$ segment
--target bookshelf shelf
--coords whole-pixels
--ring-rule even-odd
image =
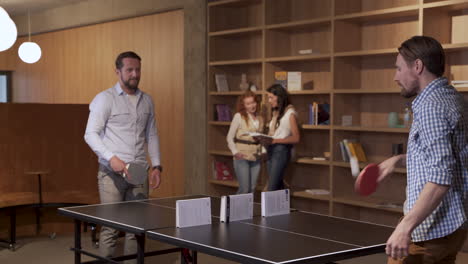
[[[323,18],[311,19],[284,23],[268,25],[264,28],[269,29],[277,29],[294,27],[303,26],[313,26],[327,24],[331,23],[332,19],[331,17],[325,17]]]
[[[329,195],[313,195],[305,191],[294,191],[293,193],[292,191],[292,196],[295,197],[303,198],[313,200],[325,201],[327,202],[331,200],[331,196]]]
[[[224,180],[226,181],[220,180],[210,180],[209,183],[216,185],[228,187],[234,188],[238,188],[239,186],[238,182],[234,180]],[[258,191],[262,191],[264,187],[265,186],[259,185],[257,185],[256,190]]]
[[[229,151],[223,151],[215,150],[211,150],[207,152],[212,155],[223,156],[228,156],[232,157],[233,156],[231,152]]]
[[[300,164],[308,164],[315,165],[328,166],[332,163],[330,161],[326,160],[325,161],[315,160],[312,158],[304,157],[296,159],[298,160],[295,161]]]
[[[356,22],[363,22],[376,21],[397,18],[402,18],[412,16],[417,16],[419,11],[419,5],[412,5],[410,6],[398,7],[379,10],[368,11],[364,12],[335,16],[335,20],[346,20]]]
[[[335,130],[348,131],[360,131],[367,132],[386,133],[409,133],[409,129],[407,128],[395,128],[375,127],[366,127],[346,126],[334,126],[331,128]]]
[[[220,31],[215,32],[211,32],[207,35],[210,37],[227,35],[244,33],[253,32],[259,32],[264,28],[262,27],[249,27],[247,28],[235,29]]]
[[[363,89],[341,89],[337,90],[332,91],[336,94],[400,94],[400,90],[392,89],[381,89],[377,90]]]
[[[364,56],[383,55],[396,55],[397,53],[397,49],[395,48],[390,48],[388,49],[383,49],[365,50],[353,51],[341,52],[337,52],[333,55],[336,57],[351,57]]]
[[[209,121],[208,124],[216,126],[230,126],[230,122],[218,121]]]
[[[306,124],[302,125],[303,130],[304,129],[311,130],[329,130],[330,128],[330,126],[328,125],[309,125]]]
[[[350,166],[349,162],[333,161],[331,164],[334,166],[339,167],[346,168],[350,168]],[[406,168],[396,168],[394,172],[394,173],[405,174],[406,174]],[[359,166],[360,169],[362,169],[370,163],[360,163]]]
[[[239,60],[235,60],[217,61],[211,61],[209,64],[209,66],[217,66],[230,65],[249,64],[258,64],[262,62],[262,59],[243,59]]]
[[[268,111],[263,111],[268,103],[266,89],[275,83],[275,72],[301,72],[301,90],[289,91],[291,100],[296,109],[300,126],[301,142],[294,147],[299,158],[288,166],[286,178],[291,184],[293,206],[331,215],[385,224],[395,224],[402,212],[401,208],[381,208],[380,204],[405,198],[406,168],[397,168],[394,176],[385,181],[386,187],[380,189],[371,197],[359,197],[353,192],[354,179],[351,175],[349,163],[343,162],[339,143],[346,139],[361,143],[367,157],[368,163],[360,163],[361,170],[369,163],[378,163],[392,156],[393,144],[402,144],[405,153],[409,129],[388,127],[389,112],[396,112],[401,125],[405,106],[411,101],[400,96],[401,89],[394,81],[397,49],[403,41],[415,35],[428,35],[439,39],[446,51],[446,74],[450,80],[468,80],[468,35],[465,28],[468,23],[468,0],[400,0],[396,1],[380,0],[223,0],[208,2],[208,23],[207,27],[208,49],[207,60],[208,66],[207,147],[208,167],[213,166],[213,161],[221,161],[232,167],[232,155],[227,149],[226,136],[230,122],[215,121],[216,104],[226,104],[234,112],[237,97],[243,93],[239,88],[241,74],[246,73],[248,81],[255,84],[258,96],[262,98],[262,113],[268,122]],[[314,103],[330,105],[330,125],[309,125],[309,106]],[[226,186],[237,187],[237,183],[226,183],[222,181],[213,181],[212,172],[207,174],[208,191],[213,194],[226,194]],[[230,91],[219,92],[215,82],[215,74],[225,74]],[[327,189],[333,196],[318,196],[305,193],[305,189]],[[330,153],[330,160],[318,161],[310,157],[326,156],[325,151]],[[263,167],[260,182],[265,183],[268,177]],[[468,87],[459,87],[460,91],[468,98]],[[347,122],[352,126],[343,126]]]
[[[338,203],[360,207],[370,208],[372,209],[386,211],[394,213],[402,214],[404,209],[400,208],[389,208],[381,205],[383,205],[389,203],[389,201],[384,199],[378,199],[372,198],[360,199],[356,197],[346,196],[342,196],[340,197],[335,197],[333,198],[333,202]]]

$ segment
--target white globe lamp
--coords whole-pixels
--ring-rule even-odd
[[[0,52],[9,49],[15,42],[17,38],[17,29],[15,24],[4,9],[0,7]]]
[[[18,52],[18,54],[22,61],[26,62],[31,64],[36,62],[40,59],[42,54],[41,49],[39,45],[33,42],[25,42],[20,45]]]

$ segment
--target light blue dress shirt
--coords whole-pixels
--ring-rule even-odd
[[[138,89],[135,94],[137,101],[136,107],[130,100],[118,82],[115,86],[100,93],[94,98],[89,107],[90,111],[89,117],[84,138],[87,143],[99,158],[99,163],[110,168],[109,161],[115,155],[126,163],[133,162],[149,167],[146,159],[145,146],[146,144],[151,161],[152,166],[160,165],[160,158],[159,141],[154,112],[154,105],[150,96]]]
[[[426,183],[431,182],[436,184],[450,186],[440,205],[413,231],[412,236],[413,242],[425,241],[446,236],[452,233],[467,222],[468,204],[467,196],[468,188],[468,117],[466,103],[462,95],[457,92],[448,82],[446,78],[438,78],[433,81],[417,96],[412,105],[413,113],[413,122],[408,140],[407,171],[407,201],[405,205],[405,214],[413,207]]]

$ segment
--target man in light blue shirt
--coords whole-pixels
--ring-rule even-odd
[[[401,44],[397,58],[395,80],[401,87],[401,94],[407,98],[416,96],[412,104],[413,120],[409,136],[407,154],[393,157],[379,164],[381,174],[379,182],[392,173],[397,164],[407,165],[407,197],[404,210],[405,215],[387,242],[386,253],[394,259],[403,259],[403,263],[455,263],[456,256],[467,236],[468,193],[468,114],[465,100],[443,76],[445,65],[445,54],[439,42],[433,38],[422,36],[415,36]],[[407,255],[411,243],[424,248],[426,253],[417,255]]]
[[[131,177],[126,166],[130,163],[134,163],[150,169],[146,158],[145,146],[147,146],[148,153],[151,160],[152,169],[148,176],[150,188],[154,189],[159,187],[162,168],[160,162],[159,140],[155,120],[154,105],[150,96],[138,88],[141,72],[141,59],[136,53],[129,51],[120,54],[116,60],[116,73],[118,80],[115,86],[100,93],[94,98],[90,105],[90,113],[84,138],[93,151],[97,154],[99,161],[98,183],[101,203],[107,203],[148,198],[148,181],[141,185],[134,185],[126,181],[122,175],[125,174]],[[107,227],[102,227],[100,234],[100,254],[105,257],[113,257],[115,249],[118,231]],[[126,234],[125,254],[136,254],[136,244],[135,237],[131,234]]]

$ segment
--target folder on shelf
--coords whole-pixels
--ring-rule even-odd
[[[290,213],[290,192],[289,189],[274,191],[261,192],[261,208],[262,216],[265,217],[288,214]]]
[[[253,193],[249,193],[247,194],[243,194],[223,196],[221,197],[220,220],[222,222],[238,221],[241,220],[252,219],[253,215]]]
[[[218,92],[225,92],[229,91],[229,88],[226,75],[224,74],[215,74],[215,81],[216,87]]]
[[[211,202],[209,197],[204,198],[181,200],[176,200],[176,227],[181,228],[194,226],[205,225],[211,224]]]
[[[298,91],[302,90],[302,83],[301,72],[287,72],[287,90],[290,91]]]

